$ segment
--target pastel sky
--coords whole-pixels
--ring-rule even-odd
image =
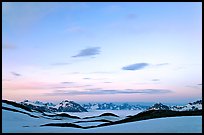
[[[162,3],[122,2],[94,3],[90,2],[86,3],[63,2],[45,3],[4,2],[2,12],[2,35],[3,39],[2,44],[2,98],[12,100],[21,101],[25,99],[57,102],[67,99],[82,102],[177,102],[181,103],[190,102],[202,98],[202,2]]]

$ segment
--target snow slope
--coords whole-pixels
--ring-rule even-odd
[[[127,132],[134,133],[141,133],[139,132],[146,133],[150,133],[154,132],[159,133],[165,132],[166,133],[201,133],[202,131],[202,116],[186,116],[178,117],[162,118],[146,120],[139,121],[126,123],[121,124],[95,128],[89,129],[84,129],[68,127],[42,127],[38,126],[40,125],[53,122],[53,123],[58,122],[60,121],[41,118],[33,118],[25,114],[22,114],[17,112],[13,112],[5,110],[2,110],[2,127],[3,133],[16,133],[16,132],[20,133],[25,132],[30,133],[34,132],[41,133],[60,133],[58,132],[67,133],[100,133],[129,133]],[[63,120],[59,122],[71,122],[68,120]],[[86,123],[81,123],[80,125],[86,125]],[[23,127],[25,126],[30,126],[28,127]]]
[[[125,123],[123,124],[113,125],[106,127],[101,127],[94,129],[90,129],[89,132],[93,132],[98,133],[100,132],[105,133],[135,133],[133,132],[140,133],[202,133],[202,116],[183,116],[181,117],[175,117],[161,118],[155,119],[145,120],[134,122]]]

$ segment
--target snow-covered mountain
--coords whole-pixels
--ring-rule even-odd
[[[85,109],[90,110],[145,110],[150,106],[135,105],[131,105],[127,103],[120,104],[108,103],[87,103],[89,104],[84,104],[82,105]]]
[[[150,107],[149,106],[139,105],[134,105],[126,103],[121,104],[107,103],[94,103],[82,104],[82,106],[79,104],[73,101],[69,101],[67,100],[63,101],[56,105],[48,102],[44,103],[40,101],[30,102],[32,101],[24,100],[24,101],[19,103],[22,105],[23,105],[28,108],[34,110],[41,112],[83,112],[87,112],[87,110],[91,111],[96,110],[148,110],[163,110],[182,111],[187,111],[202,110],[202,100],[199,100],[195,102],[189,103],[187,105],[181,106],[171,106],[165,105],[161,103],[157,103]]]
[[[59,111],[57,112],[87,112],[87,110],[79,104],[78,104],[73,101],[70,101],[66,100],[64,101],[63,101],[55,106],[53,107],[55,108]]]
[[[186,104],[188,105],[182,106],[174,106],[170,107],[171,110],[178,111],[191,111],[198,110],[202,110],[202,100],[197,100],[197,101],[190,103]]]
[[[180,106],[168,106],[161,103],[157,103],[152,106],[146,110],[165,110],[180,111],[189,111],[202,110],[202,100],[197,100],[197,101],[190,103],[186,104],[188,105]]]
[[[50,102],[44,103],[39,101],[33,102],[26,100],[22,102],[21,103],[21,104],[33,110],[36,110],[40,112],[87,112],[87,110],[81,106],[81,105],[74,102],[75,101],[70,101],[66,100],[59,103],[60,104],[55,105],[52,103],[48,103]]]
[[[157,103],[155,104],[148,109],[149,110],[170,110],[170,107],[166,105],[164,105],[161,103]]]

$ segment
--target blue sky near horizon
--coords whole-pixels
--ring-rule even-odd
[[[3,98],[21,101],[26,98],[31,100],[54,101],[60,101],[66,99],[78,101],[116,101],[120,102],[124,101],[137,102],[187,102],[203,98],[202,97],[202,3],[198,2],[154,3],[150,2],[140,3],[136,2],[130,3],[111,2],[106,3],[96,2],[82,2],[76,3],[72,2],[62,3],[64,2],[47,3],[3,2],[2,17],[2,66]]]

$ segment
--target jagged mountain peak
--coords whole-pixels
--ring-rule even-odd
[[[61,101],[58,105],[55,106],[59,107],[61,106],[62,107],[69,107],[67,106],[73,107],[75,105],[80,105],[76,103],[77,102],[67,100],[63,100],[65,101]]]
[[[61,102],[55,106],[53,107],[56,108],[58,111],[63,112],[86,112],[88,111],[79,104],[73,101],[65,100]]]
[[[44,105],[44,103],[40,101],[36,101],[34,102],[35,104]]]
[[[68,100],[63,100],[65,101],[61,101],[60,104],[64,104],[68,103],[72,104],[76,104],[76,102]]]
[[[73,103],[75,101],[69,100],[65,100],[61,102],[66,102]]]
[[[30,102],[30,101],[26,99],[27,100],[22,101],[25,102]]]
[[[188,103],[188,104],[193,105],[198,104],[202,104],[202,99],[200,100],[196,100],[198,101]]]
[[[170,109],[169,106],[163,104],[159,102],[160,103],[155,103],[154,105],[149,108],[149,110],[169,110]]]
[[[156,105],[161,105],[159,106],[165,105],[160,102],[157,103],[153,104]]]

